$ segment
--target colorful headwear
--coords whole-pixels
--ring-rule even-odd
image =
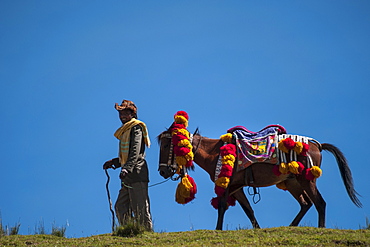
[[[123,100],[121,104],[122,105],[118,105],[118,103],[115,103],[115,108],[117,111],[121,111],[126,109],[131,110],[131,111],[133,114],[134,118],[137,118],[137,108],[135,104],[134,103],[134,102],[127,100]]]

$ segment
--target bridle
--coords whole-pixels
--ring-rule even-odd
[[[173,177],[177,170],[178,166],[175,159],[176,155],[175,155],[173,150],[174,146],[171,140],[170,143],[170,148],[169,152],[168,159],[167,163],[160,163],[159,166],[159,170],[161,167],[165,167],[172,172],[169,173],[171,174],[170,177],[173,181],[177,180],[181,177],[185,175],[183,174],[178,175],[180,176],[174,177]],[[193,140],[195,135],[199,135],[200,137],[197,147],[193,150],[194,157],[195,156],[200,146],[202,138],[199,134],[198,127],[194,133],[190,135],[190,142],[193,146]],[[171,134],[167,132],[168,133],[162,133],[160,137],[160,139],[165,138],[172,139],[172,135]]]

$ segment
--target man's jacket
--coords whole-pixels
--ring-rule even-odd
[[[130,140],[128,158],[126,163],[121,166],[129,172],[122,180],[125,184],[129,184],[137,182],[149,182],[148,168],[147,163],[145,159],[145,144],[141,125],[136,125],[130,129]]]

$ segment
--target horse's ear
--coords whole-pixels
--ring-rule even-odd
[[[200,134],[199,129],[199,127],[197,127],[193,135],[199,135]]]

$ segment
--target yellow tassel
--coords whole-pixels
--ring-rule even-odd
[[[177,189],[175,195],[175,201],[180,204],[185,204],[185,198],[180,195],[180,191],[181,190]]]
[[[289,151],[285,146],[283,142],[283,140],[281,140],[280,142],[279,140],[278,147],[279,149],[286,153],[290,152]]]
[[[233,137],[231,133],[226,133],[228,134],[221,135],[220,138],[223,142],[232,143],[232,139]]]
[[[178,133],[183,135],[187,137],[188,140],[190,137],[190,136],[189,132],[185,129],[176,129],[170,134],[175,135]]]
[[[303,145],[302,142],[296,142],[295,144],[294,151],[298,154],[300,154],[301,153],[303,149]]]
[[[180,204],[185,204],[185,199],[189,197],[190,197],[190,192],[193,187],[193,185],[192,185],[187,177],[183,177],[177,187],[176,194],[176,202],[178,202]]]
[[[286,163],[282,162],[279,166],[279,169],[280,173],[285,174],[287,174],[289,171],[289,167]]]
[[[316,178],[320,177],[322,174],[322,170],[317,166],[313,166],[310,171],[311,171],[312,175]]]
[[[185,166],[187,162],[187,159],[183,156],[176,156],[176,163],[181,166]]]
[[[185,155],[186,160],[189,161],[194,159],[194,155],[193,152],[189,152],[189,153]]]
[[[225,189],[226,189],[230,181],[230,178],[226,177],[220,177],[222,178],[218,178],[215,183],[216,185]]]
[[[180,115],[176,115],[174,118],[175,122],[180,124],[184,124],[186,128],[188,125],[188,121],[185,117]]]
[[[293,161],[288,164],[289,170],[291,173],[295,174],[299,174],[298,167],[299,169],[299,164],[295,161]]]
[[[176,170],[176,174],[181,174],[181,170],[183,166],[179,165],[177,169]]]
[[[190,192],[191,188],[193,188],[192,184],[190,182],[187,177],[183,177],[181,181],[180,192],[181,195],[186,198],[190,197]]]
[[[222,157],[222,162],[229,160],[233,162],[235,162],[235,158],[236,159],[234,155],[230,154],[226,155]]]
[[[231,165],[229,166],[234,167],[234,162],[231,160],[226,160],[221,162],[223,163],[221,164],[226,165]]]
[[[287,188],[285,182],[286,181],[283,181],[281,182],[277,184],[276,183],[276,187],[283,190],[287,190]]]
[[[178,142],[178,146],[182,147],[186,147],[190,149],[192,149],[192,146],[189,140],[188,139],[184,139]]]

